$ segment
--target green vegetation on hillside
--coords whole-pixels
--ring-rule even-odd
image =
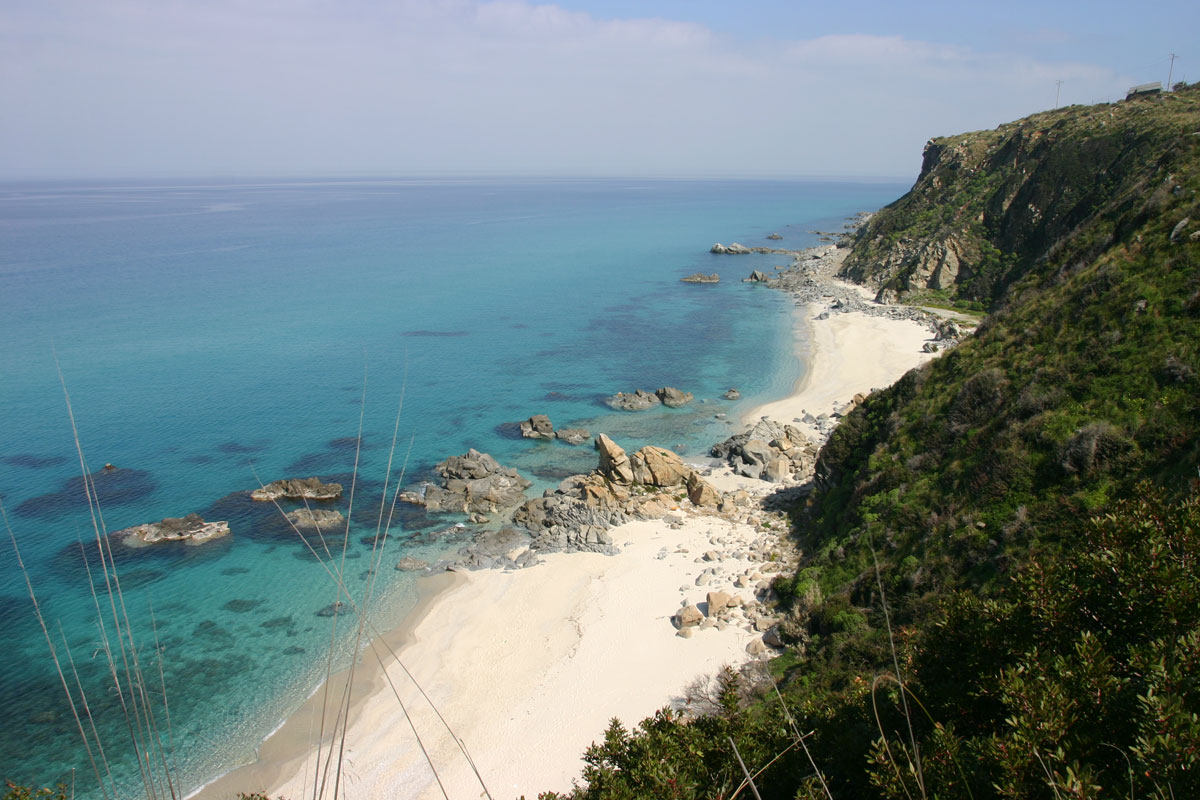
[[[631,732],[616,726],[589,753],[582,798],[733,797],[743,779],[732,740],[764,798],[1200,797],[1200,498],[1200,89],[1186,90],[1121,104],[1051,111],[987,132],[933,140],[915,189],[872,219],[856,242],[847,273],[884,289],[948,303],[979,302],[993,311],[961,346],[873,396],[847,416],[820,454],[814,494],[793,516],[805,557],[798,573],[775,584],[790,613],[782,628],[792,646],[771,664],[778,686],[728,680],[717,713],[690,722],[662,713]]]

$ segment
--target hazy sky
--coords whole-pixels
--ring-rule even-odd
[[[1051,2],[903,2],[868,0],[819,7],[796,0],[563,0],[557,3],[432,0],[4,0],[0,5],[0,178],[75,177],[476,174],[582,175],[915,176],[927,138],[998,124],[1054,105],[1057,79],[1063,104],[1119,99],[1131,84],[1168,79],[1168,53],[1177,52],[1174,79],[1200,80],[1200,2],[1058,4]]]

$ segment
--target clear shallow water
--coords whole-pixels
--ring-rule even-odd
[[[629,449],[653,442],[696,456],[730,431],[716,416],[784,394],[802,369],[791,352],[789,299],[740,280],[753,269],[787,263],[783,256],[710,256],[712,241],[758,243],[777,230],[786,249],[816,245],[811,229],[839,229],[845,216],[891,201],[905,186],[792,182],[450,180],[244,184],[0,185],[0,493],[61,655],[70,647],[107,741],[124,741],[95,651],[99,636],[79,543],[95,538],[77,480],[80,470],[54,359],[61,364],[90,467],[121,467],[100,490],[108,530],[193,512],[232,522],[233,537],[201,547],[166,546],[121,554],[118,564],[138,644],[152,653],[156,628],[169,697],[177,769],[188,788],[252,756],[254,747],[321,679],[333,621],[315,614],[336,597],[326,571],[267,509],[238,494],[277,477],[341,477],[352,471],[359,414],[365,399],[364,440],[346,580],[361,595],[371,550],[359,539],[373,532],[394,418],[402,397],[401,454],[411,445],[406,482],[420,478],[434,462],[476,446],[545,485],[595,465],[592,449],[512,439],[498,426],[544,412],[561,426],[607,432]],[[0,551],[0,621],[7,646],[0,659],[0,778],[44,784],[71,779],[85,796],[94,783],[9,546]],[[414,602],[409,577],[390,568],[401,554],[435,557],[462,543],[426,535],[458,520],[404,512],[380,572],[383,593],[371,614],[389,626]],[[599,403],[606,394],[667,385],[693,391],[698,401],[688,409],[615,414]],[[696,271],[721,273],[718,285],[683,285],[678,278]],[[125,782],[135,768],[124,747],[108,754]],[[738,405],[719,398],[729,385],[744,392]]]

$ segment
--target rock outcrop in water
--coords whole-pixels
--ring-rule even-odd
[[[522,437],[534,439],[551,439],[555,438],[555,433],[554,428],[549,417],[543,414],[537,414],[524,421],[519,424]]]
[[[139,525],[117,531],[112,535],[131,547],[143,547],[164,542],[181,541],[189,545],[199,545],[229,535],[231,531],[228,522],[224,521],[207,522],[197,514],[190,514],[182,518],[165,518],[159,522]]]
[[[673,387],[666,386],[656,390],[655,394],[663,405],[672,408],[678,408],[689,403],[694,399],[694,395],[689,392],[683,392]]]
[[[639,411],[651,408],[660,404],[660,399],[653,393],[639,389],[630,394],[620,392],[608,398],[605,402],[611,409],[624,411]]]
[[[694,283],[719,283],[719,275],[716,273],[707,274],[699,273],[694,273],[681,279],[681,282]]]
[[[487,514],[519,504],[525,499],[524,491],[533,484],[514,469],[503,467],[491,455],[471,449],[465,454],[449,458],[435,466],[435,470],[442,479],[440,484],[426,483],[422,491],[403,492],[399,497],[404,501],[425,507],[427,511],[457,512],[471,514]]]
[[[605,402],[611,409],[625,411],[642,411],[661,404],[674,409],[690,403],[695,397],[691,392],[684,392],[673,387],[667,386],[657,389],[652,393],[639,389],[631,394],[620,392],[608,398]]]
[[[251,499],[258,501],[275,501],[280,499],[325,501],[336,500],[342,496],[343,488],[339,483],[323,483],[316,476],[305,479],[285,479],[274,481],[250,493]]]

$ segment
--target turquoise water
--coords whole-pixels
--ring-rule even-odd
[[[255,745],[320,681],[334,621],[315,613],[336,599],[326,568],[280,523],[276,509],[250,503],[243,494],[263,480],[314,475],[349,482],[361,409],[364,434],[346,574],[351,590],[362,595],[385,472],[395,416],[402,401],[397,464],[408,451],[406,482],[421,478],[436,461],[476,446],[546,486],[596,464],[592,449],[512,439],[503,424],[546,412],[556,424],[607,432],[628,448],[654,442],[700,458],[706,446],[730,433],[725,415],[785,393],[802,369],[791,352],[789,299],[740,278],[787,261],[779,256],[711,256],[713,241],[766,244],[765,235],[778,230],[789,249],[817,244],[811,229],[836,229],[852,213],[881,206],[906,187],[876,183],[506,180],[0,185],[0,495],[61,657],[75,660],[119,783],[129,786],[136,770],[96,646],[100,639],[80,543],[94,541],[56,359],[70,395],[88,467],[117,466],[98,487],[108,531],[191,512],[232,522],[233,536],[201,547],[170,546],[116,553],[134,636],[148,664],[159,650],[170,708],[173,766],[187,788],[252,757]],[[7,646],[0,658],[0,778],[41,784],[72,780],[83,797],[96,786],[9,545],[0,554],[0,621]],[[459,520],[403,510],[380,572],[380,595],[371,612],[380,625],[392,626],[414,600],[409,577],[390,568],[405,553],[434,559],[462,542],[428,534]],[[599,402],[610,393],[665,385],[696,393],[691,408],[616,415]],[[696,271],[721,273],[720,285],[690,285],[678,278]],[[729,385],[744,392],[738,404],[719,398]]]

